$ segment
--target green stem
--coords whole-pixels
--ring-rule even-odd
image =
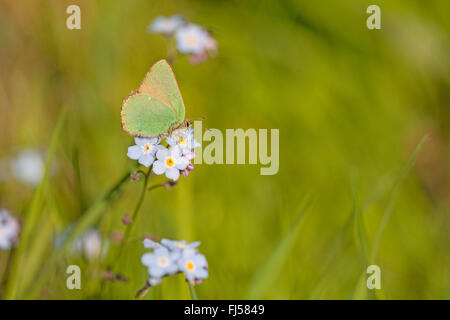
[[[192,300],[198,300],[198,296],[197,295],[194,287],[190,284],[188,284]]]
[[[147,190],[148,180],[149,182],[149,177],[151,173],[151,166],[145,176],[144,182],[138,202],[131,216],[131,223],[128,227],[125,236],[124,243],[126,243],[130,235],[134,225],[135,225],[135,221],[144,201]],[[123,247],[123,242],[122,245]]]
[[[175,43],[173,36],[168,36],[166,37],[167,49],[167,62],[172,66],[177,57],[177,53]]]
[[[144,174],[145,176],[142,190],[139,199],[133,212],[131,216],[131,222],[127,229],[126,228],[125,236],[121,245],[119,249],[119,253],[116,261],[120,261],[120,259],[123,253],[125,246],[128,242],[135,224],[135,221],[141,208],[144,201],[147,190],[148,180],[149,182],[149,177],[151,173],[151,168],[150,166],[148,172]]]
[[[148,188],[148,192],[149,191],[162,187],[164,187],[164,184],[159,184],[151,186]]]
[[[6,264],[2,275],[0,279],[0,293],[1,291],[2,286],[5,287],[5,284],[8,278],[9,272],[10,274],[11,263],[12,263],[15,250],[14,248],[10,250],[9,250],[7,254]]]
[[[150,286],[147,282],[146,284],[143,288],[138,291],[135,297],[136,300],[139,300],[143,298],[148,292],[150,288]]]

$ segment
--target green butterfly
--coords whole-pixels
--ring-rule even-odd
[[[184,119],[185,115],[185,109],[183,101],[174,73],[172,69],[166,60],[160,60],[152,66],[137,90],[133,91],[123,102],[121,113],[122,126],[123,130],[130,134],[135,136],[148,137],[167,135],[177,128],[190,126],[190,122]]]

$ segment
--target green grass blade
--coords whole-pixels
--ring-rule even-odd
[[[111,200],[119,191],[123,184],[129,180],[130,174],[137,168],[133,167],[124,174],[117,183],[89,208],[86,211],[80,218],[66,240],[58,250],[53,254],[40,274],[37,278],[32,288],[29,289],[26,298],[35,297],[48,280],[52,270],[55,268],[55,264],[63,257],[65,253],[70,247],[73,241],[85,231],[97,223],[105,209],[107,208]]]
[[[375,264],[376,257],[383,233],[386,227],[392,212],[395,201],[400,189],[400,187],[412,168],[419,153],[423,145],[426,141],[427,137],[425,135],[418,144],[402,170],[396,182],[395,183],[389,199],[388,204],[385,210],[379,227],[375,236],[370,257],[368,255],[368,244],[362,216],[359,211],[357,203],[358,203],[356,188],[353,186],[354,194],[354,206],[355,238],[361,253],[363,263],[364,267],[356,285],[353,295],[353,299],[364,299],[368,298],[368,293],[366,281],[367,276],[366,269],[369,264]],[[382,289],[378,289],[374,291],[374,296],[378,299],[386,299]]]
[[[355,181],[352,181],[353,208],[352,212],[354,225],[354,232],[355,242],[360,252],[361,261],[363,265],[367,266],[368,262],[368,257],[369,247],[367,233],[364,225],[364,221],[362,209],[358,194],[358,188]]]
[[[371,261],[371,264],[375,264],[375,261],[377,257],[379,247],[381,242],[382,236],[389,220],[398,194],[401,186],[411,170],[415,162],[420,151],[427,140],[429,136],[425,135],[420,141],[417,145],[407,162],[394,186],[393,190],[388,201],[388,204],[384,212],[378,229],[374,239],[373,244],[370,261]]]
[[[296,218],[290,229],[283,238],[282,238],[272,254],[267,261],[256,273],[252,280],[247,296],[248,299],[261,299],[267,292],[281,272],[282,267],[292,248],[299,232],[303,224],[305,214],[311,202],[311,197],[309,193],[304,197]]]
[[[43,209],[45,200],[45,196],[49,181],[49,173],[64,124],[66,117],[66,110],[62,109],[52,134],[51,140],[45,163],[44,174],[38,187],[34,193],[30,204],[24,216],[24,222],[21,233],[19,245],[16,252],[5,292],[5,299],[16,299],[21,283],[21,274],[26,272],[26,268],[28,264],[33,265],[33,261],[26,261],[30,255],[29,248],[35,228]],[[33,259],[37,257],[36,255],[32,255]]]
[[[354,226],[354,236],[355,242],[359,250],[360,254],[361,264],[363,271],[361,275],[358,280],[355,290],[353,294],[353,299],[359,300],[367,298],[367,289],[365,281],[365,271],[368,265],[368,245],[367,234],[365,229],[364,222],[362,214],[362,210],[359,199],[358,192],[358,188],[356,182],[354,178],[352,178],[351,187],[352,185],[353,205],[353,213],[352,211]]]

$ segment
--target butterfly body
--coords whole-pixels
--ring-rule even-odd
[[[121,112],[122,128],[128,133],[135,136],[147,137],[162,136],[168,135],[174,130],[181,127],[185,127],[190,125],[189,121],[185,120],[185,109],[183,100],[174,74],[169,64],[164,60],[160,60],[152,66],[137,90],[130,93],[123,103]]]

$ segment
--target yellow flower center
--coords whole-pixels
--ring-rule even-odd
[[[189,45],[193,45],[196,44],[197,40],[196,36],[192,35],[191,35],[187,37],[187,42]]]
[[[148,143],[142,146],[142,151],[144,154],[148,154],[152,152],[153,148],[153,145]]]
[[[184,243],[180,242],[176,243],[176,246],[180,248],[186,248],[186,245]]]
[[[193,262],[191,261],[187,261],[186,264],[186,269],[189,271],[193,271],[195,268],[195,266]]]
[[[166,158],[165,162],[167,167],[173,167],[175,163],[173,159],[174,158],[169,157],[167,158]]]
[[[157,260],[158,265],[162,267],[165,267],[169,265],[169,259],[165,256],[161,257],[160,256]]]
[[[185,145],[186,144],[186,140],[184,139],[182,138],[184,137],[180,137],[178,142],[179,142],[180,145]]]

